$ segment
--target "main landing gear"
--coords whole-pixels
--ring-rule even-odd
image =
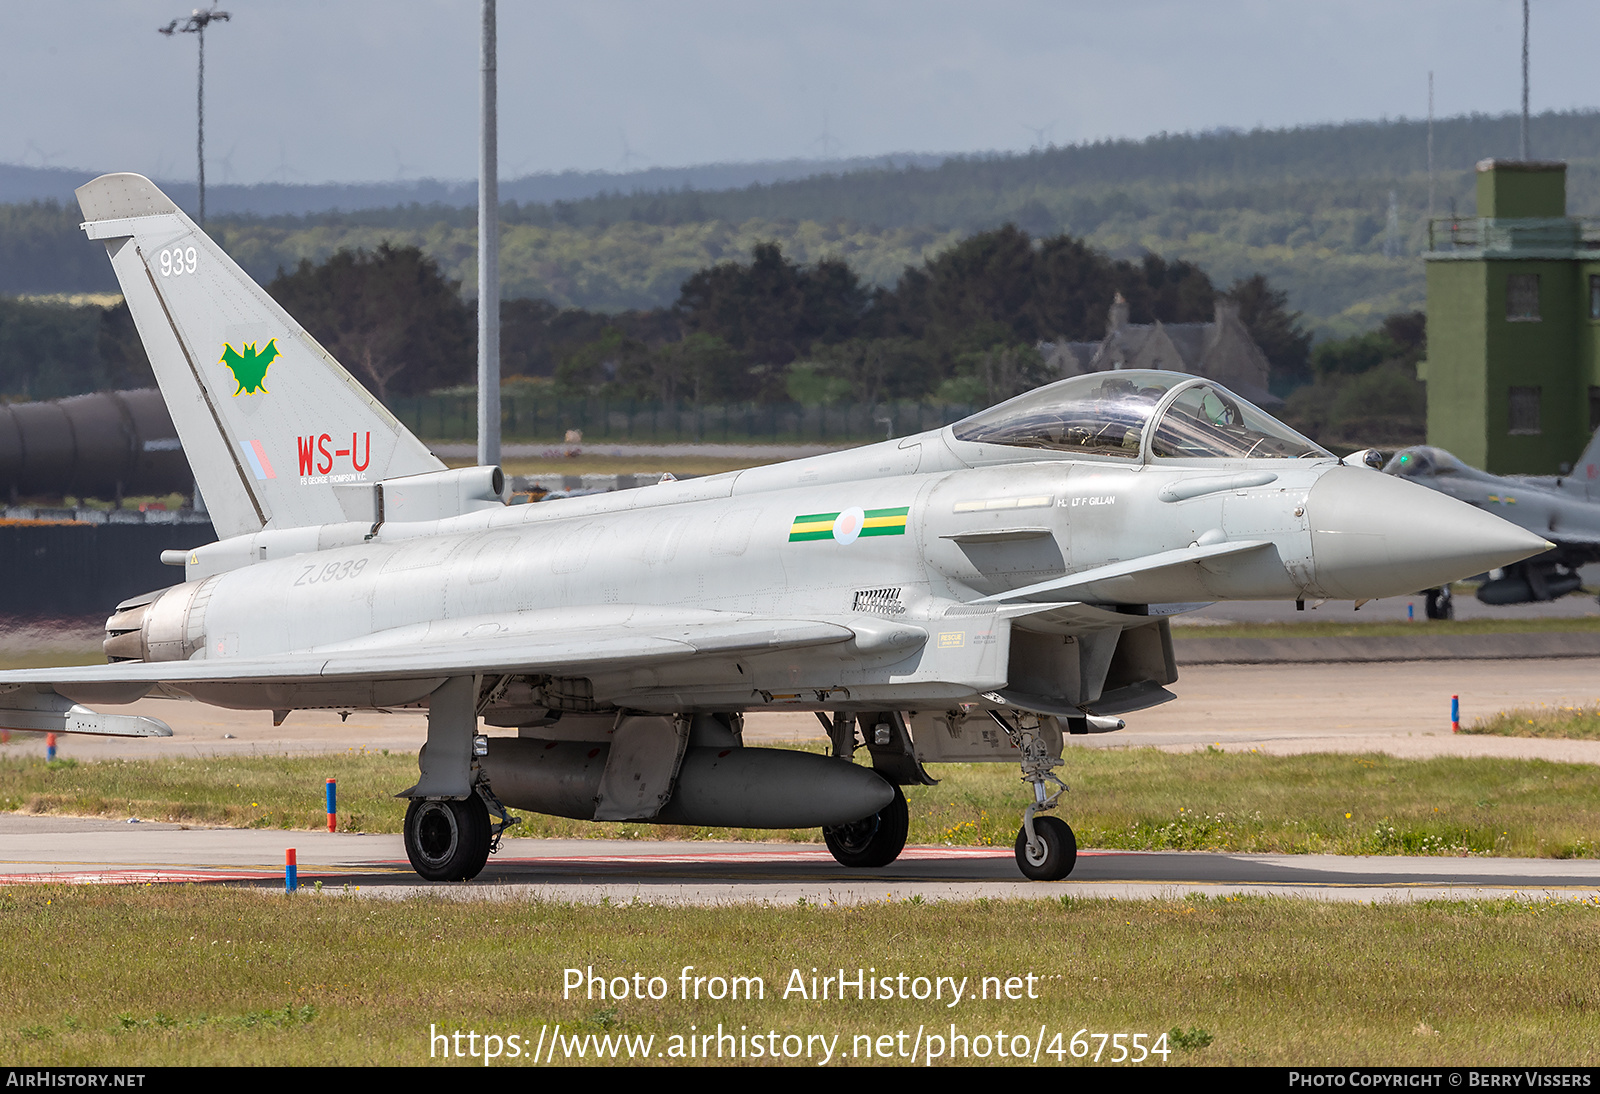
[[[904,848],[909,830],[908,805],[901,786],[905,784],[930,785],[935,782],[918,761],[903,715],[893,712],[870,713],[860,718],[854,713],[841,711],[831,717],[819,711],[816,715],[831,739],[833,757],[849,763],[860,746],[872,752],[874,770],[893,787],[893,799],[878,812],[856,821],[822,828],[825,843],[835,859],[845,867],[880,868],[895,861]]]
[[[1430,620],[1449,620],[1454,618],[1453,595],[1449,585],[1437,588],[1425,590],[1425,617]]]
[[[488,810],[482,799],[475,793],[465,800],[433,799],[413,799],[408,807],[404,824],[405,845],[410,862],[418,874],[428,881],[459,881],[475,877],[484,867],[490,854],[491,836]]]
[[[510,823],[516,823],[481,780],[466,799],[413,799],[408,806],[404,823],[404,841],[409,860],[418,874],[428,881],[469,881],[483,870],[489,857],[498,847],[502,833]]]
[[[845,866],[872,868],[886,866],[896,859],[905,846],[909,825],[907,801],[900,787],[894,786],[894,799],[876,814],[848,824],[823,827],[822,832],[828,849],[838,862]]]

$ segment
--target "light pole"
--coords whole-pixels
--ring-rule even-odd
[[[497,157],[496,0],[482,0],[480,156],[478,208],[479,336],[478,385],[478,464],[495,466],[501,462],[500,422],[500,371],[498,175]]]
[[[198,132],[197,147],[198,169],[198,222],[202,227],[205,223],[204,119],[204,34],[206,27],[215,21],[228,21],[231,17],[230,13],[217,10],[214,4],[210,9],[195,9],[187,19],[174,19],[166,27],[158,28],[158,32],[169,37],[177,32],[197,34],[199,49],[197,104],[198,108]]]

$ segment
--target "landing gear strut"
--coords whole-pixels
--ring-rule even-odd
[[[1052,752],[1037,715],[1014,710],[1011,722],[997,710],[990,710],[991,717],[1011,738],[1021,753],[1022,778],[1033,786],[1035,800],[1026,807],[1015,845],[1016,860],[1023,874],[1031,880],[1053,881],[1065,878],[1074,868],[1077,852],[1075,836],[1069,826],[1059,818],[1037,815],[1055,806],[1068,786],[1052,772],[1064,762]],[[1050,791],[1048,784],[1054,784],[1056,790]]]
[[[871,715],[867,732],[884,735],[882,740],[867,740],[873,750],[874,768],[893,785],[894,798],[877,813],[854,822],[822,828],[825,843],[836,860],[847,867],[876,868],[891,864],[904,848],[909,828],[908,806],[897,775],[915,782],[933,782],[917,762],[899,715],[888,715],[880,724],[878,715]],[[831,718],[819,711],[817,716],[831,738],[833,757],[850,763],[857,747],[858,718],[853,712],[840,712]],[[889,768],[879,767],[880,750]],[[901,738],[897,746],[895,730]]]

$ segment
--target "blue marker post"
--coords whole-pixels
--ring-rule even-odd
[[[1460,733],[1459,695],[1452,695],[1451,704],[1451,717],[1452,733]]]
[[[285,871],[285,892],[295,892],[298,887],[296,853],[295,849],[291,848],[286,850]]]
[[[326,798],[327,830],[331,833],[336,832],[336,780],[329,777],[326,781]]]
[[[1408,603],[1407,608],[1407,616],[1408,622],[1414,621],[1414,603]]]

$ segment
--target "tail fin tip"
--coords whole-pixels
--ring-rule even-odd
[[[75,192],[85,223],[107,220],[158,215],[179,211],[177,205],[149,179],[134,173],[110,173],[98,177],[78,188]]]

